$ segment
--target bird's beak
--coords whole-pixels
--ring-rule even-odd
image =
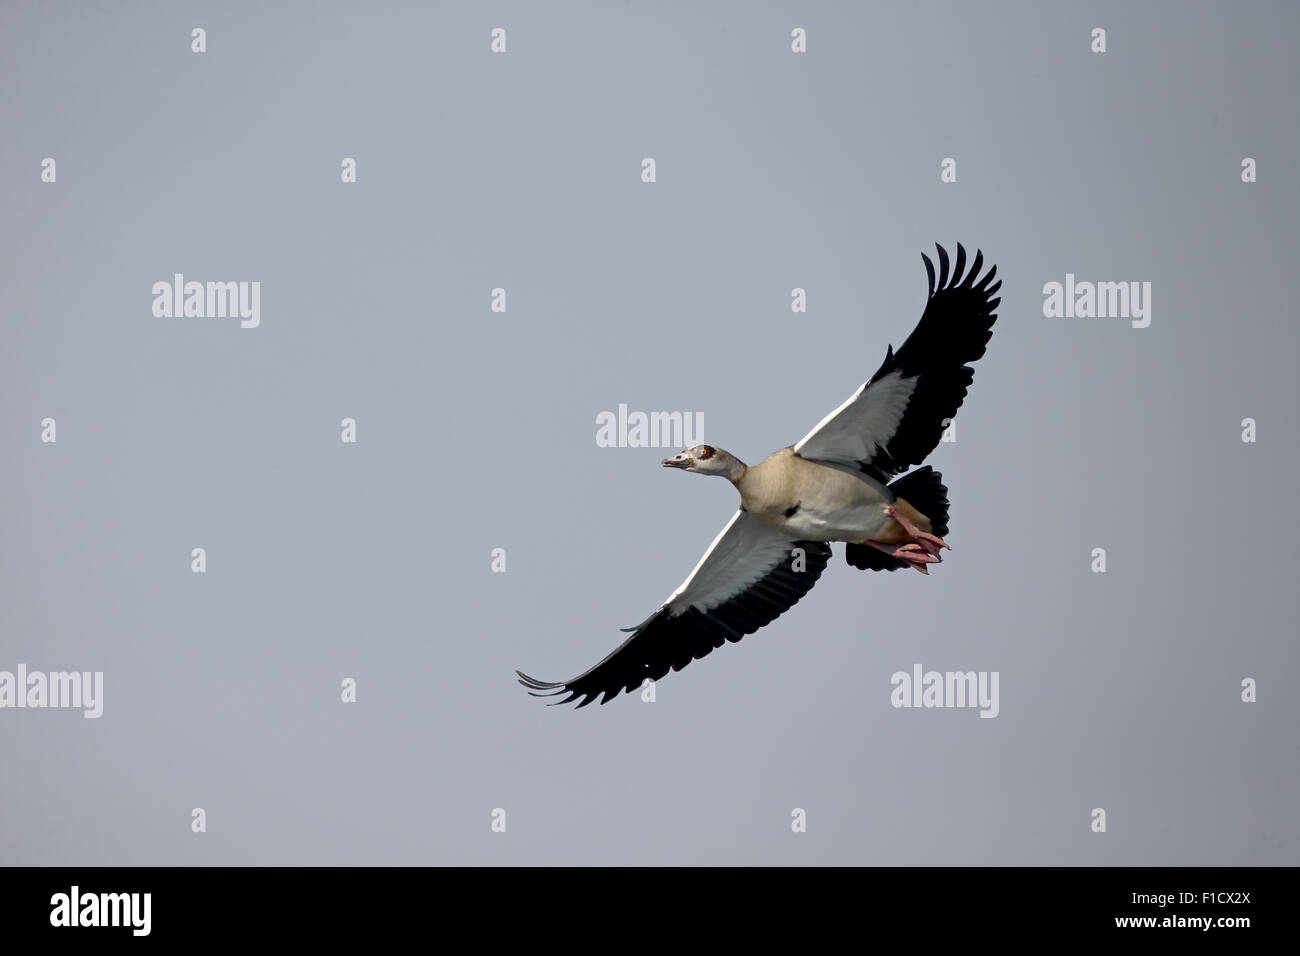
[[[675,457],[662,460],[662,467],[671,468],[685,469],[689,467],[691,463],[690,459],[684,456],[675,456]]]

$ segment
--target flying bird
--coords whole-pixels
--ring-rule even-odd
[[[1000,302],[995,265],[981,278],[982,254],[978,250],[969,268],[960,243],[950,272],[948,252],[936,245],[939,268],[937,282],[933,262],[922,253],[928,277],[928,299],[919,323],[896,353],[890,346],[878,371],[845,402],[825,417],[802,439],[751,467],[720,447],[698,444],[662,461],[664,467],[727,478],[740,494],[740,506],[684,582],[610,655],[579,676],[565,682],[542,682],[517,671],[520,681],[534,696],[566,696],[553,703],[608,701],[622,692],[639,688],[647,677],[655,680],[765,626],[798,602],[815,585],[831,556],[830,542],[846,542],[846,560],[853,568],[881,571],[912,568],[926,575],[947,545],[949,500],[940,473],[927,466],[902,474],[927,458],[962,403],[973,380],[972,363],[984,354]]]

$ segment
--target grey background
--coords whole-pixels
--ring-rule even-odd
[[[0,710],[0,862],[12,864],[467,863],[1292,864],[1298,863],[1296,498],[1297,9],[1294,4],[653,3],[92,5],[0,4],[2,222],[0,668],[104,670],[105,713],[97,722],[70,711]],[[816,590],[777,623],[661,681],[654,706],[633,695],[576,713],[528,698],[511,672],[567,679],[599,659],[682,580],[736,504],[729,486],[661,470],[662,450],[596,448],[595,414],[618,407],[704,411],[706,436],[751,462],[798,438],[861,383],[918,319],[926,287],[919,255],[936,241],[982,248],[1005,280],[996,332],[950,443],[931,457],[951,487],[953,554],[930,576],[856,572],[837,554]],[[891,709],[889,675],[912,667],[1001,671],[1001,715]],[[152,317],[150,285],[179,271],[196,280],[261,280],[263,323]],[[1153,322],[1042,317],[1042,284],[1078,278],[1153,282]],[[1109,53],[1088,52],[1092,27],[1108,28]],[[494,26],[508,29],[509,54],[488,53]],[[358,159],[359,183],[338,182],[342,157]],[[641,157],[657,158],[659,183],[639,182]],[[1258,159],[1259,183],[1240,183],[1241,157]],[[1242,677],[1259,680],[1259,703],[1239,702]],[[808,289],[809,313],[790,314],[792,287]],[[339,442],[342,417],[358,419],[359,443]],[[505,316],[488,311],[493,286],[509,290]],[[39,182],[42,157],[57,158],[58,184]],[[57,445],[38,441],[43,417],[58,419]],[[357,704],[338,701],[343,676],[358,679]],[[958,183],[938,182],[944,156],[958,159]],[[1092,548],[1107,548],[1109,573],[1090,573]],[[208,30],[208,53],[189,52],[192,27]],[[790,54],[794,26],[808,30],[809,53]],[[1239,441],[1245,416],[1259,419],[1258,444]],[[508,573],[489,572],[493,547],[508,549]],[[209,573],[190,573],[190,548],[202,546]],[[508,833],[490,832],[492,808],[508,810]],[[790,833],[792,808],[808,811],[808,833]],[[208,833],[190,832],[191,808],[207,810]],[[1096,806],[1108,810],[1108,833],[1088,829]]]

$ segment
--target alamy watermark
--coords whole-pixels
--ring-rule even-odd
[[[1147,328],[1151,321],[1151,281],[1076,281],[1074,273],[1066,273],[1065,282],[1048,281],[1043,287],[1044,300],[1043,313],[1044,317],[1117,318],[1130,319],[1132,328]]]
[[[72,885],[69,893],[56,893],[51,898],[50,925],[56,927],[130,927],[134,936],[148,936],[151,931],[151,893],[83,893],[78,885]]]
[[[0,671],[0,708],[52,708],[83,709],[83,718],[99,718],[103,710],[103,672],[54,672],[28,671],[25,664],[19,663],[16,672]]]
[[[598,447],[613,447],[678,448],[694,445],[703,440],[703,412],[657,411],[653,412],[629,411],[627,405],[620,403],[617,412],[603,411],[596,415],[596,443]]]
[[[155,317],[166,318],[178,317],[211,318],[239,317],[241,328],[257,328],[260,324],[260,281],[210,281],[206,282],[186,281],[182,273],[176,273],[171,282],[164,280],[154,283],[151,290],[154,297],[152,312]]]
[[[891,677],[891,705],[896,708],[979,708],[981,718],[996,718],[1000,710],[999,697],[999,671],[980,671],[952,672],[924,671],[921,663],[915,663],[911,672],[897,671]]]

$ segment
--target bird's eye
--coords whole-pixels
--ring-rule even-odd
[[[707,459],[713,456],[716,450],[712,447],[707,445],[702,445],[696,447],[695,452],[698,457],[702,459]]]

